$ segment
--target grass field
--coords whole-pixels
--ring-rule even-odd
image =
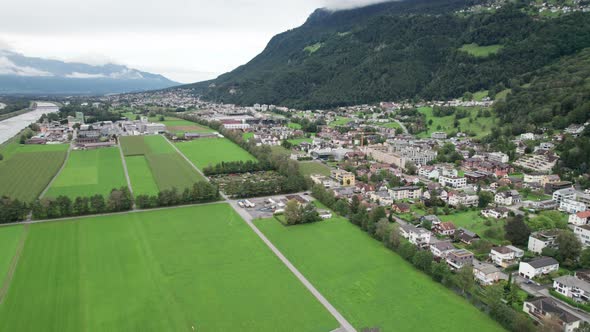
[[[289,122],[287,125],[288,127],[292,129],[296,129],[297,130],[302,128],[300,124],[292,122]]]
[[[490,110],[492,113],[492,117],[484,117],[476,118],[477,111],[481,108],[474,107],[472,108],[463,108],[470,111],[470,116],[459,120],[461,131],[474,133],[476,137],[480,138],[488,135],[496,122],[495,114]],[[433,132],[442,131],[448,133],[457,132],[457,128],[454,127],[454,122],[455,116],[453,115],[442,117],[436,117],[433,115],[431,107],[421,107],[417,109],[421,113],[426,115],[426,122],[428,126],[428,130],[418,134],[418,137],[429,137]],[[429,120],[433,120],[432,125],[428,125]],[[472,120],[471,124],[469,121],[470,117]]]
[[[383,331],[502,331],[497,324],[466,301],[442,286],[433,281],[425,274],[416,270],[399,256],[392,252],[344,219],[336,218],[326,221],[290,227],[285,227],[273,219],[255,221],[257,226],[343,315],[358,331],[367,327],[375,327]]]
[[[67,150],[69,146],[65,144],[55,145],[18,145],[10,145],[10,152],[0,164],[0,197],[6,195],[13,198],[28,202],[33,201],[38,198],[40,194],[59,170],[65,159]]]
[[[387,123],[380,123],[379,126],[387,128],[394,129],[401,128],[401,126],[396,122],[391,122]]]
[[[190,159],[192,163],[201,169],[210,165],[215,165],[223,162],[256,160],[254,157],[237,145],[225,138],[206,138],[189,141],[176,143],[176,145],[186,157]]]
[[[478,57],[486,57],[490,55],[498,53],[503,47],[503,45],[495,44],[497,45],[481,46],[477,46],[479,45],[472,43],[474,44],[466,44],[461,47],[460,50],[468,53],[473,56]]]
[[[250,132],[246,132],[242,134],[242,136],[243,140],[248,141],[249,139],[254,137],[254,133]]]
[[[20,239],[23,233],[24,227],[21,225],[17,225],[15,226],[3,227],[0,231],[0,289],[2,286],[4,281],[17,248]]]
[[[324,332],[336,329],[338,324],[227,204],[215,204],[103,217],[95,217],[74,221],[39,224],[32,226],[16,272],[5,300],[0,306],[0,331],[205,331],[311,331]]]
[[[294,145],[298,145],[304,142],[308,143],[312,143],[313,142],[313,138],[300,138],[296,139],[291,139],[287,141]]]
[[[123,137],[121,140],[121,146],[126,158],[127,166],[130,178],[135,194],[141,194],[154,195],[161,191],[176,188],[180,191],[192,186],[195,182],[204,180],[202,176],[192,168],[190,164],[184,160],[163,136],[157,135],[145,136]]]
[[[490,241],[496,244],[500,244],[504,237],[504,231],[503,227],[506,221],[502,219],[497,220],[495,219],[491,219],[491,226],[485,225],[486,218],[482,217],[479,213],[479,211],[466,211],[448,215],[439,215],[439,218],[443,221],[452,221],[457,228],[462,227],[473,232],[477,233],[480,237]],[[497,230],[491,236],[485,232],[489,229]]]
[[[482,98],[488,97],[489,91],[487,90],[483,90],[481,91],[480,91],[473,93],[473,99],[476,101],[481,101],[484,99]]]
[[[326,176],[330,176],[331,172],[330,167],[324,164],[317,162],[309,161],[305,161],[307,162],[301,162],[299,163],[299,167],[301,172],[304,176],[308,176],[314,174],[320,174]]]
[[[97,194],[101,194],[107,196],[113,188],[118,188],[127,186],[119,150],[117,147],[110,147],[91,150],[75,150],[71,152],[65,167],[53,183],[46,194],[47,197],[55,197],[63,195],[73,198],[80,196],[87,197]]]
[[[346,117],[338,116],[335,120],[329,123],[329,127],[333,127],[342,126],[347,124],[352,121],[352,120]]]
[[[196,123],[174,117],[165,116],[164,121],[160,121],[158,116],[154,117],[150,117],[149,120],[151,121],[165,124],[168,131],[176,134],[183,133],[205,133],[214,132],[214,130],[210,128],[200,125]]]

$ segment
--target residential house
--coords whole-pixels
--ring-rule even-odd
[[[389,193],[392,199],[396,200],[409,199],[417,199],[421,198],[422,194],[422,190],[420,187],[416,186],[407,186],[403,187],[397,187],[390,189],[389,188]]]
[[[582,321],[580,318],[561,308],[556,300],[546,297],[541,297],[525,301],[523,305],[523,311],[534,319],[542,324],[544,322],[548,319],[556,319],[563,328],[563,332],[573,332],[579,327]]]
[[[528,250],[537,254],[541,254],[543,249],[547,247],[552,248],[556,248],[556,239],[559,232],[556,230],[546,230],[533,233],[529,236],[528,246]]]
[[[452,191],[448,193],[447,204],[453,207],[464,206],[468,207],[473,206],[477,206],[479,202],[479,196],[475,194],[470,194],[463,192]]]
[[[586,247],[590,246],[590,225],[586,224],[585,225],[575,226],[574,229],[574,233],[576,236],[580,241],[584,247]]]
[[[401,224],[400,229],[401,235],[405,238],[409,240],[409,242],[420,248],[427,248],[429,245],[431,237],[431,232],[425,229],[416,227],[412,225],[408,224]]]
[[[345,186],[355,186],[355,177],[353,173],[342,170],[332,170],[331,172],[331,176],[342,185]]]
[[[410,205],[406,203],[394,203],[396,204],[392,204],[392,209],[394,212],[399,214],[408,213],[411,211]]]
[[[587,224],[590,220],[590,210],[585,210],[587,211],[584,211],[572,214],[569,216],[568,221],[571,224],[579,226]]]
[[[524,255],[524,251],[520,249],[513,246],[502,246],[500,247],[495,247],[491,249],[489,256],[491,260],[495,265],[505,268],[512,265],[517,263],[518,259],[522,258]]]
[[[430,244],[430,250],[435,258],[446,258],[447,254],[450,252],[455,250],[455,248],[450,242],[446,241],[440,241],[442,242],[438,242]]]
[[[477,282],[484,286],[491,285],[501,280],[508,280],[508,276],[504,273],[498,268],[492,264],[481,262],[473,258],[473,273],[475,278]]]
[[[471,265],[474,257],[473,253],[465,249],[456,249],[456,250],[449,252],[446,257],[446,261],[450,268],[454,270],[459,269],[466,265]]]
[[[565,296],[577,301],[586,302],[590,301],[590,283],[586,281],[570,275],[565,275],[554,279],[553,288],[558,292]]]
[[[467,180],[465,177],[449,176],[445,176],[441,175],[438,180],[439,183],[444,186],[455,188],[462,188],[466,186],[467,184]]]
[[[463,228],[458,228],[460,229],[455,232],[455,235],[461,242],[466,244],[469,245],[473,243],[475,241],[479,240],[479,235]]]
[[[433,226],[433,232],[436,234],[444,236],[451,236],[455,234],[456,229],[455,225],[451,222],[441,222]]]
[[[521,197],[517,190],[510,190],[508,191],[500,192],[495,194],[494,200],[496,204],[503,205],[508,205],[508,206],[512,205],[521,201]]]
[[[558,271],[559,267],[559,263],[555,259],[551,257],[546,257],[542,256],[534,259],[528,262],[520,262],[519,267],[519,275],[523,277],[528,279],[532,279],[538,276],[549,274],[549,273]]]
[[[496,208],[491,208],[485,209],[481,211],[482,216],[489,218],[493,218],[498,219],[503,218],[507,218],[510,210],[504,207],[494,207]]]

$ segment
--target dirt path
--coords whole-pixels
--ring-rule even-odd
[[[22,253],[30,227],[27,223],[24,227],[23,233],[17,247],[17,249],[11,261],[8,271],[1,288],[0,289],[0,304],[2,304],[10,286],[12,280]]]
[[[119,150],[125,175],[129,191],[130,191],[132,202],[132,210],[136,210],[136,204],[135,202],[133,190],[129,175],[128,170],[126,163],[125,157],[122,150],[121,145],[119,140],[117,145]]]

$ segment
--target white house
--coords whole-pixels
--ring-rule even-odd
[[[508,280],[508,276],[495,266],[491,264],[479,261],[474,259],[473,262],[473,273],[475,278],[480,284],[485,285],[490,285],[495,283],[501,280]]]
[[[555,242],[559,231],[553,230],[547,230],[545,231],[541,231],[533,233],[529,236],[528,246],[528,250],[535,253],[540,254],[544,248],[548,247],[552,248],[556,246]]]
[[[579,226],[587,224],[590,220],[590,210],[585,210],[587,211],[584,211],[572,214],[569,216],[568,221],[571,224]]]
[[[563,328],[563,332],[572,332],[578,328],[583,320],[565,310],[561,309],[560,305],[553,299],[545,297],[540,297],[524,302],[523,307],[523,311],[537,321],[541,323],[548,319],[556,319]]]
[[[509,213],[508,209],[504,207],[497,207],[495,208],[491,208],[485,209],[481,211],[482,216],[489,218],[494,218],[498,219],[503,218],[507,218]]]
[[[588,302],[590,299],[590,283],[570,275],[565,275],[554,279],[553,288],[558,292],[567,297],[574,299],[574,300]]]
[[[462,188],[466,186],[467,184],[467,179],[464,177],[450,176],[446,176],[442,175],[438,178],[439,182],[442,186],[446,186],[454,188]]]
[[[489,256],[492,261],[495,265],[500,266],[504,268],[516,263],[518,259],[522,258],[524,255],[524,251],[520,249],[513,246],[502,246],[500,247],[495,247],[491,249]]]
[[[586,247],[590,246],[590,225],[583,225],[579,226],[575,226],[574,229],[574,233],[576,236],[580,241],[584,247]]]
[[[408,224],[404,225],[400,225],[400,229],[401,235],[405,238],[409,240],[409,242],[420,248],[424,248],[428,247],[430,242],[431,236],[431,232],[425,229],[416,227]]]
[[[510,191],[506,191],[497,193],[496,194],[494,198],[495,203],[501,205],[505,205],[509,206],[519,202],[521,201],[521,197],[517,190],[511,190]]]
[[[430,250],[432,253],[434,257],[445,258],[448,253],[454,250],[455,250],[455,248],[450,242],[446,241],[440,241],[442,242],[437,242],[430,245]]]
[[[562,199],[559,205],[559,210],[569,213],[576,213],[584,211],[588,209],[588,205],[583,202],[577,201],[573,199],[569,199],[565,198],[563,199]]]
[[[548,274],[552,272],[558,271],[559,267],[559,263],[553,258],[549,257],[540,257],[528,262],[520,262],[519,269],[519,275],[528,279],[532,279],[538,276]]]

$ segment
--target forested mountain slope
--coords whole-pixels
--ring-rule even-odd
[[[266,103],[302,108],[326,108],[335,106],[415,98],[435,99],[461,96],[466,91],[476,92],[502,83],[509,87],[510,79],[542,67],[590,46],[590,13],[574,13],[550,19],[531,16],[522,5],[506,5],[498,10],[468,15],[457,11],[476,2],[452,0],[420,0],[388,3],[356,9],[333,12],[318,10],[300,27],[275,36],[262,53],[246,64],[214,80],[188,85],[207,99],[238,104]],[[464,46],[474,44],[475,53]],[[487,53],[478,52],[486,49],[495,50]],[[484,49],[477,46],[493,46]]]

